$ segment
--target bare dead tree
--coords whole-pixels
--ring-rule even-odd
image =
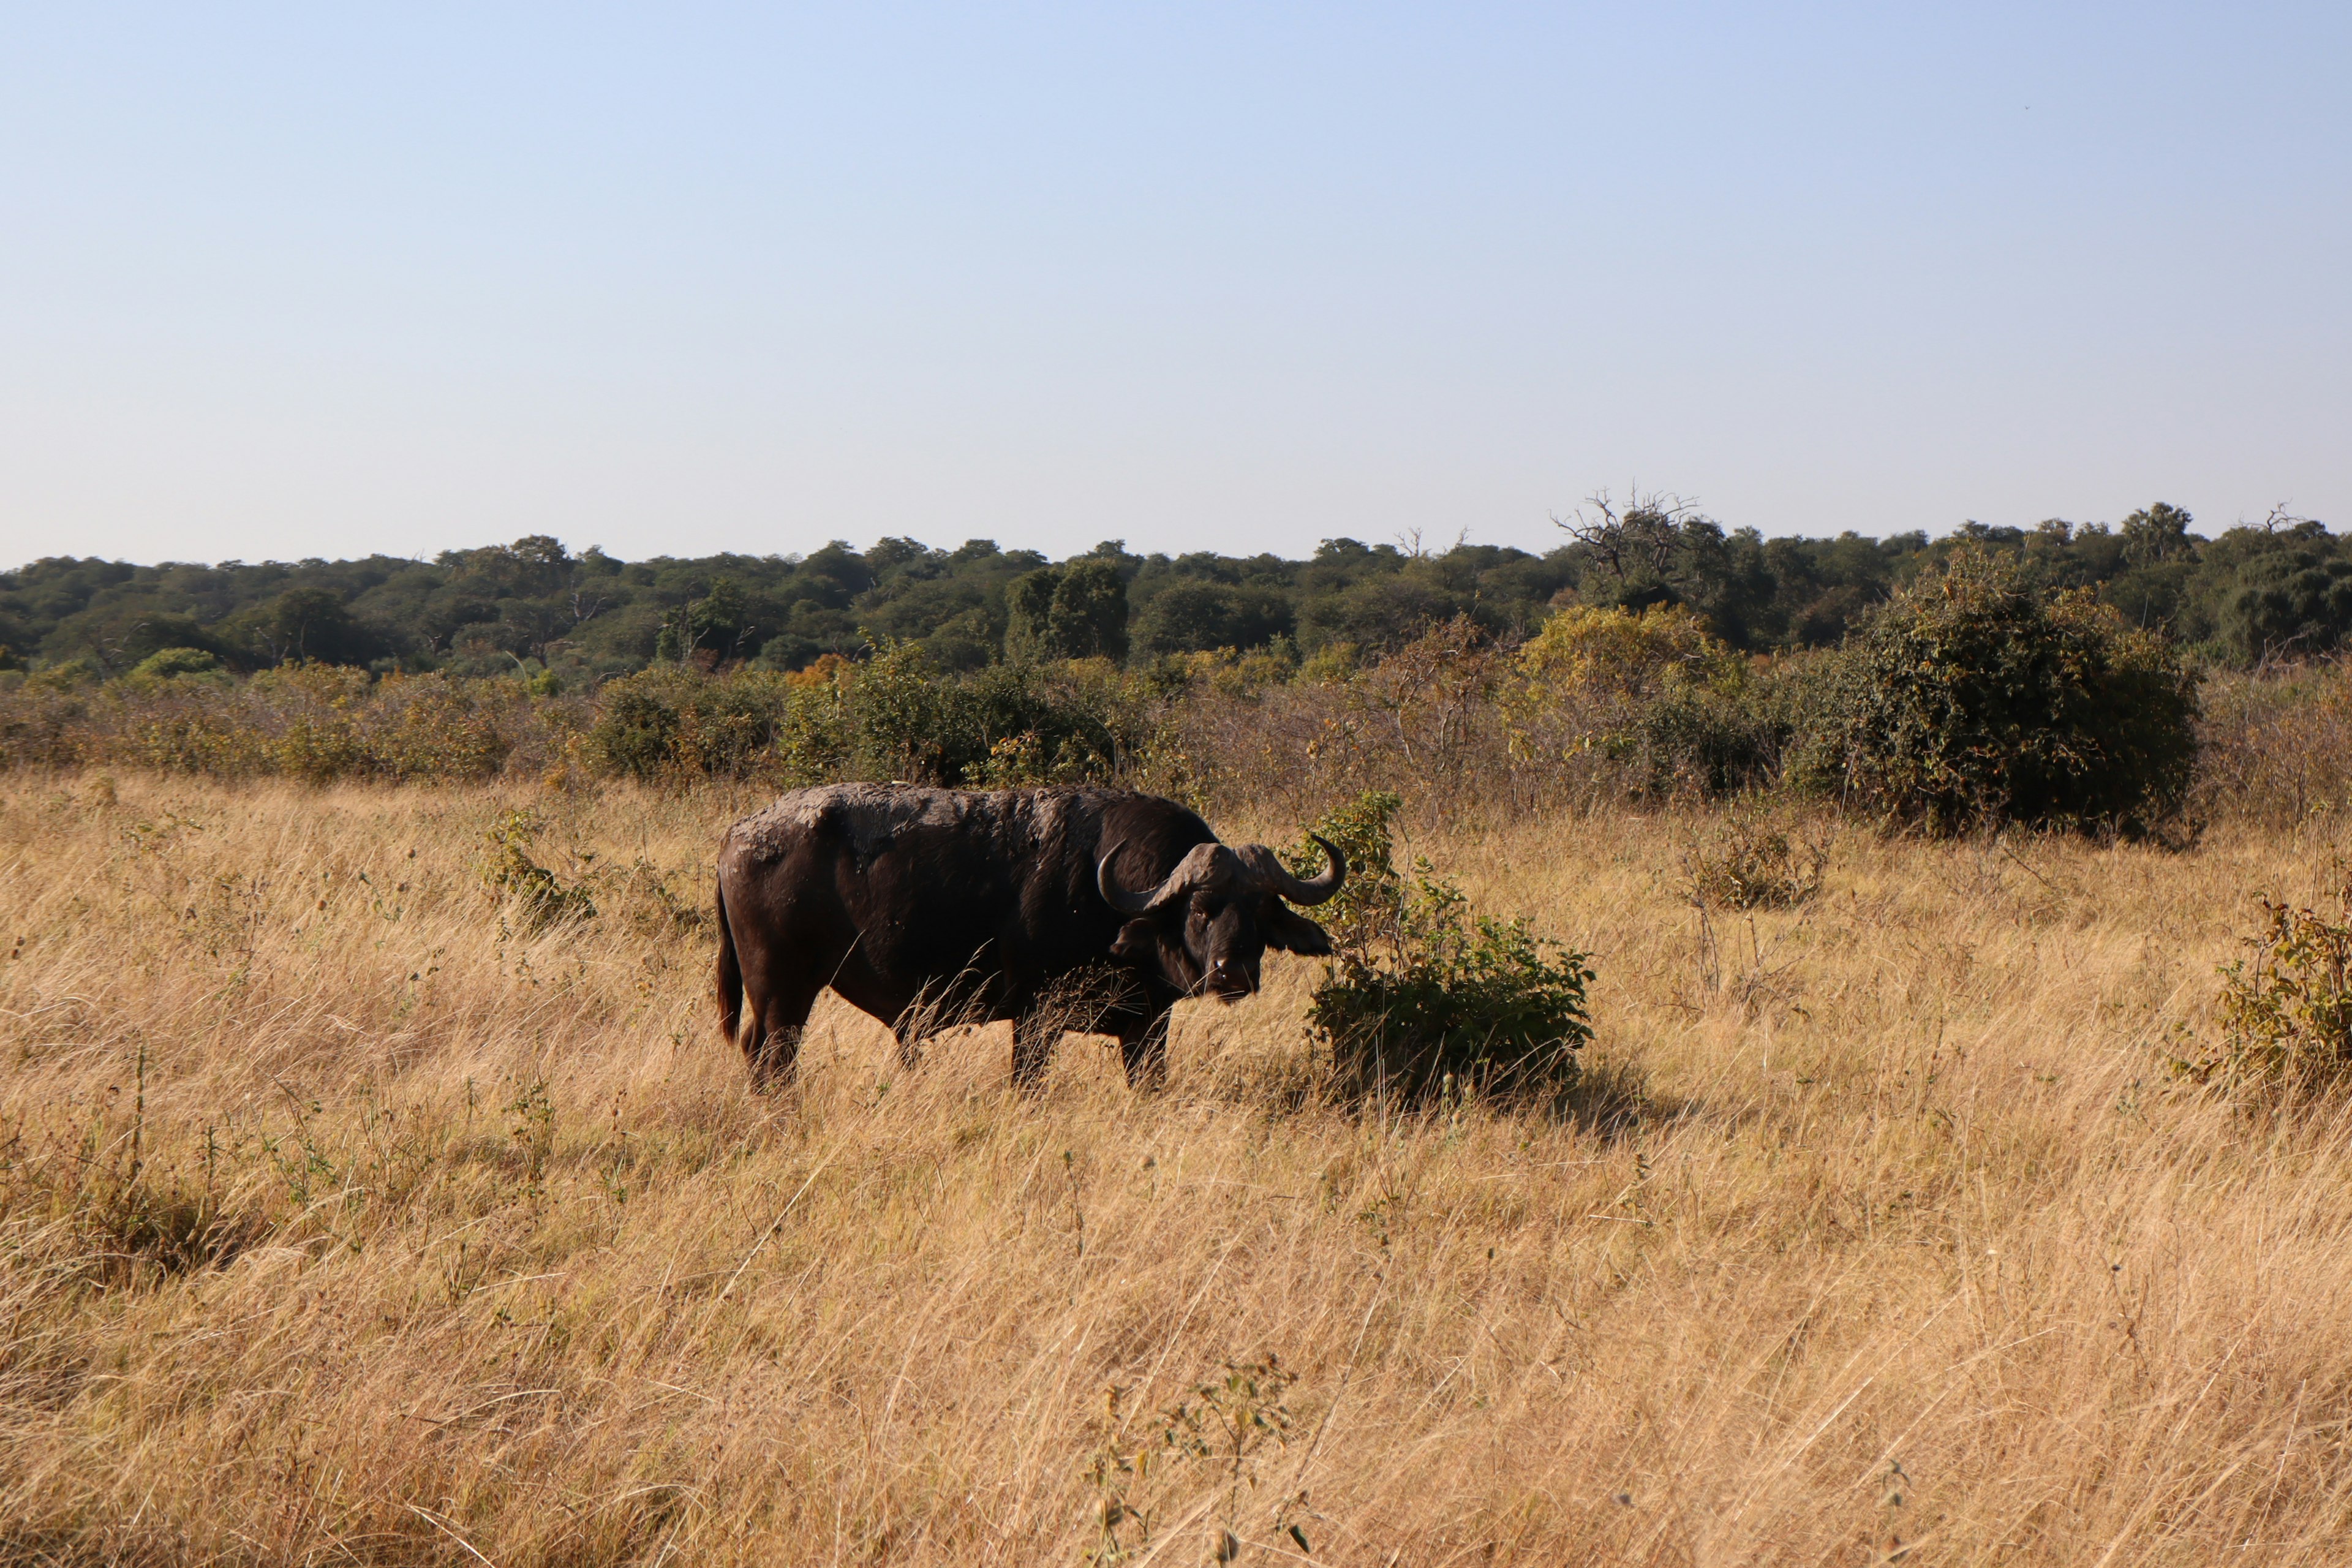
[[[1662,581],[1669,578],[1687,547],[1691,525],[1709,523],[1695,500],[1668,492],[1643,492],[1633,487],[1621,512],[1606,489],[1593,493],[1570,518],[1551,520],[1620,582],[1644,573]]]

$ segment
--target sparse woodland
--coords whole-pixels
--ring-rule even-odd
[[[1756,656],[1685,606],[1569,605],[1522,639],[1458,619],[1349,662],[1209,651],[1168,663],[1027,658],[958,671],[908,641],[795,670],[659,666],[602,686],[302,664],[8,683],[0,716],[0,1557],[58,1563],[2318,1563],[2352,1540],[2352,1008],[2347,992],[2352,679],[2340,666],[2195,662],[2096,599],[1994,575],[1905,597],[1834,649]],[[1590,971],[1577,1070],[1532,1098],[1462,1079],[1407,1103],[1360,1092],[1308,1021],[1333,984],[1318,962],[1272,959],[1260,996],[1180,1008],[1165,1092],[1131,1094],[1104,1041],[1066,1038],[1041,1093],[1013,1093],[1002,1027],[942,1037],[910,1076],[878,1024],[822,1003],[791,1093],[761,1098],[712,1021],[709,857],[722,826],[788,782],[835,775],[1002,784],[1112,777],[1196,800],[1225,836],[1288,844],[1318,819],[1388,835],[1397,881],[1381,981],[1469,973],[1470,912],[1556,942]],[[1927,669],[1896,653],[1958,627],[1982,663]],[[2123,730],[2095,697],[2141,694]]]

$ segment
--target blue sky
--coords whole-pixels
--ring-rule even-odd
[[[1550,519],[1598,487],[1678,490],[1728,524],[1813,533],[2106,518],[2168,498],[2220,527],[2273,506],[2352,524],[2352,5],[1313,6],[29,6],[0,8],[0,563],[58,552],[177,560],[429,552],[543,531],[624,554],[789,551],[898,533],[949,546],[976,535],[1063,554],[1116,536],[1138,549],[1307,552],[1325,536],[1549,544]]]

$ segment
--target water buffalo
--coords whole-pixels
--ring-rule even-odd
[[[894,1028],[902,1062],[914,1066],[923,1032],[948,1023],[1013,1020],[1014,1081],[1034,1085],[1072,1016],[1061,1001],[1089,984],[1093,1000],[1078,1024],[1118,1037],[1129,1081],[1142,1087],[1163,1079],[1169,1013],[1178,999],[1202,994],[1230,1001],[1256,991],[1265,947],[1318,956],[1332,951],[1325,930],[1284,904],[1317,905],[1337,892],[1348,870],[1339,849],[1319,838],[1329,865],[1313,879],[1293,875],[1265,845],[1224,846],[1196,814],[1167,799],[1123,790],[1048,789],[979,793],[896,785],[843,784],[794,791],[729,828],[718,857],[718,993],[723,1028],[743,1048],[762,1088],[789,1082],[808,1012],[824,987]]]

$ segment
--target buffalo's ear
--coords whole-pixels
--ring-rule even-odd
[[[1109,951],[1113,959],[1125,963],[1149,963],[1155,952],[1158,945],[1158,933],[1152,922],[1145,919],[1133,919],[1125,923]]]
[[[1190,989],[1197,977],[1186,973],[1180,949],[1158,922],[1146,917],[1128,921],[1109,950],[1113,960],[1160,974],[1167,983],[1181,989]]]
[[[1328,933],[1318,923],[1277,903],[1270,913],[1261,919],[1261,927],[1267,945],[1304,956],[1329,956],[1334,951]]]

